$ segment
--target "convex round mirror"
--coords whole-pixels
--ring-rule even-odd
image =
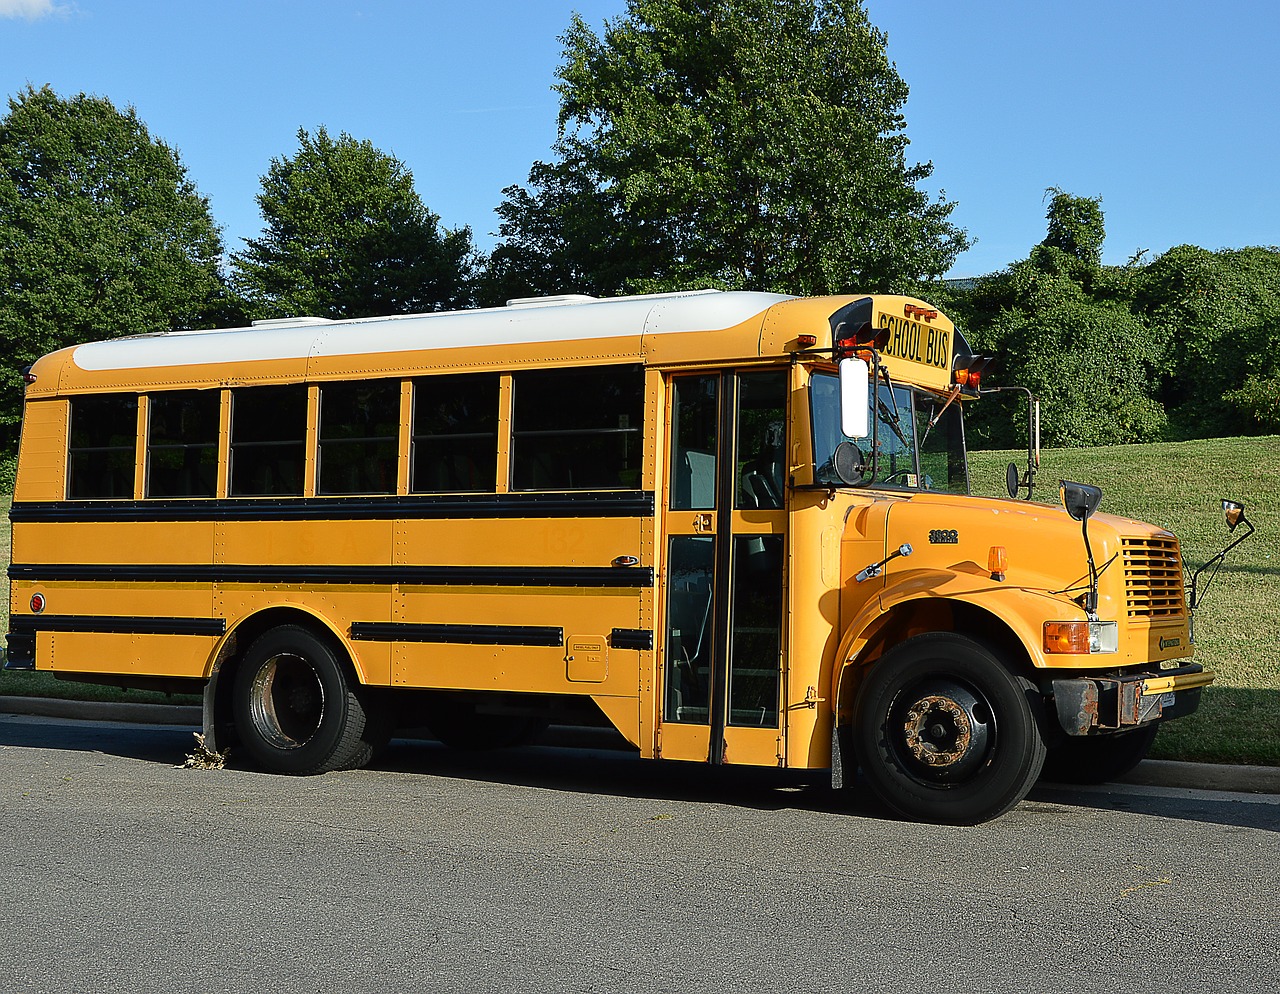
[[[845,483],[851,485],[861,484],[867,477],[868,469],[862,453],[854,443],[846,439],[841,441],[837,446],[833,454],[833,463],[837,476]]]

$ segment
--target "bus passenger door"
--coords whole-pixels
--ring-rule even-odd
[[[787,487],[786,440],[787,376],[786,370],[674,375],[670,379],[666,538],[664,656],[660,705],[659,752],[665,758],[757,765],[782,765],[783,609]]]

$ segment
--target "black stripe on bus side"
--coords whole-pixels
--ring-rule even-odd
[[[653,567],[564,567],[360,566],[197,564],[12,564],[8,570],[9,580],[33,582],[108,582],[314,584],[524,586],[637,588],[654,586]]]
[[[579,492],[289,498],[211,498],[132,500],[13,502],[9,514],[11,522],[224,521],[284,521],[386,519],[436,519],[653,517],[655,512],[655,495],[648,491],[585,491]]]
[[[226,619],[125,616],[71,615],[20,615],[10,617],[11,634],[33,634],[38,631],[156,635],[189,635],[220,636],[226,633]]]
[[[649,651],[653,649],[654,634],[652,630],[642,629],[630,629],[614,628],[611,633],[610,644],[612,648]]]
[[[499,645],[542,646],[558,647],[564,644],[563,628],[547,626],[516,626],[406,623],[394,622],[353,622],[350,627],[350,635],[353,640],[389,642],[412,642]]]

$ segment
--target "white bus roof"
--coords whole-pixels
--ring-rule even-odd
[[[521,299],[498,308],[334,321],[318,318],[291,318],[244,328],[167,332],[98,342],[74,347],[71,360],[83,371],[102,371],[371,354],[449,348],[512,345],[719,330],[735,327],[790,297],[772,293],[701,291],[604,299],[578,296]]]

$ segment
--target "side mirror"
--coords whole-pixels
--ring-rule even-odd
[[[841,431],[847,438],[866,438],[870,433],[870,368],[865,359],[850,357],[839,360],[840,412]]]
[[[1097,510],[1102,497],[1102,490],[1095,486],[1062,480],[1060,484],[1061,488],[1060,493],[1062,502],[1069,515],[1075,520],[1083,522]]]
[[[1244,513],[1244,507],[1242,503],[1235,501],[1224,499],[1221,502],[1229,532],[1233,532],[1238,525],[1246,520]]]
[[[846,439],[838,444],[833,454],[833,467],[838,478],[847,485],[858,485],[866,481],[869,471],[862,453],[854,443]]]

